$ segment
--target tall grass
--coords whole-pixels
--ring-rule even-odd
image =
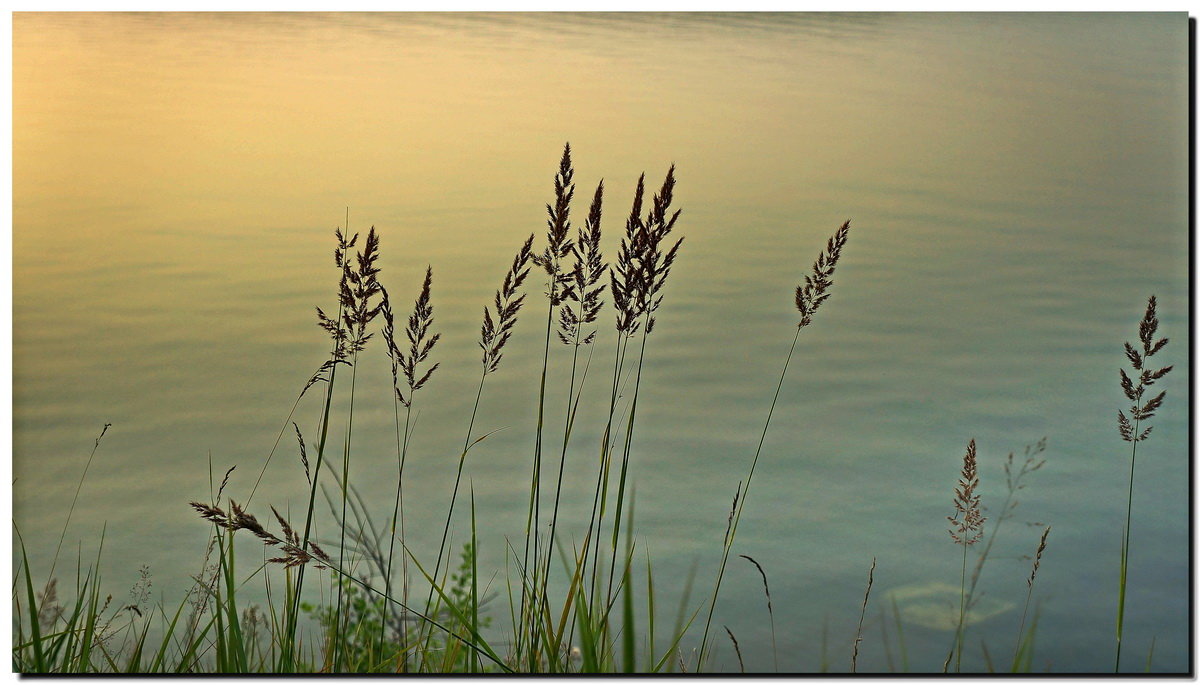
[[[971,439],[965,453],[959,479],[955,489],[954,500],[955,515],[947,518],[955,526],[948,531],[954,543],[962,547],[962,566],[960,584],[960,595],[959,612],[954,651],[956,666],[956,671],[961,671],[961,661],[966,614],[968,606],[966,588],[967,549],[978,542],[983,536],[983,526],[987,518],[982,515],[980,496],[976,493],[979,483],[977,468],[977,453],[975,440]]]
[[[655,364],[652,337],[683,238],[676,236],[675,167],[670,166],[658,191],[647,193],[644,173],[638,179],[617,249],[607,264],[601,245],[605,184],[598,182],[583,223],[572,232],[575,171],[569,144],[557,164],[543,245],[535,250],[533,234],[519,247],[493,299],[482,311],[480,375],[446,503],[437,550],[413,549],[404,506],[417,395],[440,367],[431,356],[443,338],[434,330],[433,269],[427,267],[410,315],[399,324],[391,294],[380,282],[381,239],[372,226],[356,254],[359,235],[339,228],[335,232],[336,314],[317,308],[317,323],[330,337],[330,352],[303,386],[246,499],[226,495],[234,468],[210,492],[190,507],[212,527],[195,582],[180,603],[149,608],[143,600],[115,602],[101,590],[100,544],[94,561],[78,560],[73,594],[60,580],[57,564],[75,506],[74,499],[45,582],[35,582],[21,532],[13,590],[13,668],[29,673],[341,673],[584,673],[702,671],[717,667],[712,627],[731,552],[801,334],[827,299],[850,232],[848,220],[833,233],[794,293],[799,319],[744,477],[736,485],[711,591],[693,603],[690,590],[697,570],[670,585],[684,588],[673,626],[660,621],[663,578],[639,543],[635,525],[638,407],[649,399],[645,372]],[[526,454],[529,480],[523,540],[483,534],[467,457],[488,437],[484,387],[500,365],[527,297],[523,289],[534,266],[540,269],[546,304],[533,443]],[[378,331],[391,366],[395,467],[372,479],[395,478],[394,496],[378,503],[365,498],[356,483],[367,473],[354,420],[359,364],[378,347],[366,344]],[[968,550],[984,536],[974,440],[961,467],[950,534],[963,548],[955,654],[961,670],[964,635],[982,566],[1027,474],[1040,468],[1044,441],[1005,465],[1008,493],[968,582]],[[1137,380],[1121,371],[1122,386],[1134,407],[1118,416],[1122,437],[1133,443],[1118,615],[1119,660],[1136,449],[1164,395],[1146,399],[1143,391],[1172,369],[1146,370],[1144,361],[1161,349],[1152,297],[1140,330],[1141,350],[1125,346]],[[297,437],[306,505],[296,513],[253,499],[289,422]],[[592,359],[612,352],[596,445],[578,445],[579,420]],[[1029,577],[1012,669],[1029,667],[1038,620],[1036,608],[1026,631],[1035,580],[1046,544],[1046,527]],[[563,517],[573,451],[588,451],[583,523]],[[775,609],[794,610],[774,603],[763,565],[744,553],[762,580],[774,671],[780,671]],[[849,671],[857,673],[876,567],[874,556],[865,589],[850,650]],[[755,671],[753,637],[720,621],[740,671]],[[292,420],[301,400],[316,386],[322,389],[315,426]],[[497,582],[481,566],[481,545],[501,554],[506,571]],[[607,296],[611,300],[612,350],[597,351]],[[332,467],[331,425],[344,417],[340,468]],[[892,605],[903,670],[910,667],[900,610]],[[564,405],[552,408],[550,378],[566,378]],[[469,517],[469,530],[456,565],[451,541]],[[101,442],[98,436],[75,492],[76,500]],[[266,606],[251,604],[252,586],[265,588]],[[318,513],[318,490],[329,508]],[[892,664],[887,632],[882,643]]]
[[[1124,369],[1119,369],[1120,385],[1127,399],[1131,402],[1128,418],[1122,410],[1118,410],[1118,429],[1122,439],[1132,444],[1125,518],[1121,545],[1116,632],[1116,643],[1114,672],[1120,672],[1126,595],[1135,470],[1138,444],[1149,437],[1153,426],[1143,426],[1161,406],[1165,397],[1165,390],[1152,397],[1145,396],[1148,389],[1174,368],[1170,365],[1156,370],[1148,367],[1149,359],[1163,349],[1168,342],[1168,338],[1154,339],[1159,323],[1157,316],[1157,304],[1155,296],[1150,296],[1138,330],[1140,350],[1126,341],[1124,348],[1126,356],[1134,372],[1136,383]]]
[[[849,234],[850,221],[848,220],[828,239],[825,249],[817,256],[810,273],[803,276],[803,282],[795,290],[795,305],[800,315],[794,336],[777,383],[747,476],[739,499],[735,497],[722,550],[722,558],[711,599],[708,604],[708,613],[701,643],[699,659],[703,663],[710,628],[725,570],[752,481],[785,379],[801,332],[812,323],[814,314],[831,295],[832,278]]]

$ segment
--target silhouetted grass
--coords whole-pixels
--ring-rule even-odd
[[[73,502],[49,572],[38,593],[19,530],[20,562],[14,575],[13,668],[20,673],[136,672],[141,673],[533,672],[544,673],[693,672],[715,668],[709,632],[763,447],[800,337],[828,298],[850,232],[849,220],[833,233],[794,293],[799,320],[744,479],[738,482],[728,515],[712,592],[698,606],[691,601],[692,578],[671,581],[684,592],[675,623],[664,636],[657,618],[656,577],[647,552],[644,581],[635,568],[634,436],[648,347],[683,238],[672,236],[681,212],[674,207],[675,166],[647,204],[644,173],[638,180],[618,250],[609,266],[600,248],[605,187],[598,183],[583,224],[573,235],[570,214],[575,188],[571,148],[566,146],[555,174],[544,245],[535,250],[533,234],[520,246],[481,322],[481,372],[435,555],[408,546],[404,501],[415,397],[439,367],[431,356],[442,337],[434,331],[433,267],[428,267],[401,337],[390,293],[379,280],[380,237],[372,226],[357,254],[358,234],[335,230],[336,315],[317,308],[317,323],[330,337],[331,351],[307,380],[282,426],[295,428],[308,503],[292,520],[254,494],[283,434],[277,437],[244,503],[223,494],[234,469],[190,507],[213,527],[194,584],[180,604],[143,610],[140,602],[116,606],[100,589],[99,560],[78,564],[74,589],[61,586],[56,564],[74,508]],[[527,454],[530,478],[524,539],[503,544],[506,574],[496,586],[480,580],[478,518],[473,486],[464,482],[467,454],[491,434],[475,434],[485,383],[498,368],[526,300],[525,285],[532,273],[547,298],[535,442]],[[395,494],[391,502],[370,503],[358,491],[353,417],[357,371],[378,326],[391,367],[396,449]],[[1025,476],[1042,467],[1043,438],[1018,465],[1010,454],[1004,466],[1008,493],[968,581],[968,557],[984,535],[976,443],[971,440],[959,472],[950,535],[963,549],[957,629],[950,655],[961,669],[965,631],[982,571],[1002,522],[1011,516]],[[560,515],[568,457],[593,354],[613,354],[604,426],[586,480],[593,485],[586,528],[572,544],[563,543]],[[1140,328],[1141,350],[1125,345],[1137,380],[1121,371],[1121,385],[1133,407],[1117,421],[1123,439],[1133,443],[1118,613],[1118,667],[1136,451],[1163,396],[1144,398],[1144,391],[1172,369],[1147,370],[1144,363],[1168,342],[1154,339],[1158,324],[1152,297]],[[1031,663],[1039,613],[1024,629],[1049,530],[1046,526],[1033,561],[1011,669],[1024,671]],[[339,469],[330,468],[329,430],[338,370],[349,366],[346,425]],[[459,492],[469,489],[470,531],[456,567],[450,547]],[[559,363],[569,379],[561,424],[548,415],[546,380]],[[876,566],[873,558],[850,652],[849,670],[856,673]],[[315,427],[292,420],[301,397],[318,385],[324,390]],[[775,607],[764,567],[744,553],[760,574],[776,670]],[[613,347],[598,353],[606,290],[612,301]],[[272,550],[264,562],[239,565],[237,554],[252,542]],[[250,582],[263,583],[268,604],[241,608]],[[892,601],[903,671],[910,668],[901,613]],[[733,630],[721,622],[741,670],[752,669]],[[570,349],[570,367],[552,351],[552,336]],[[318,537],[317,490],[330,507]],[[97,437],[76,492],[77,499],[101,440]],[[411,601],[410,584],[427,591],[424,603]],[[311,458],[303,434],[318,436]],[[704,631],[692,631],[700,612],[705,612]],[[645,595],[644,615],[634,607],[639,592]],[[882,644],[892,665],[891,648],[885,631]],[[985,642],[980,646],[990,670],[992,662]]]

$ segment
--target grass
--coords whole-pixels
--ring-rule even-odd
[[[483,316],[480,330],[481,368],[436,551],[409,548],[404,498],[417,392],[436,378],[432,267],[427,269],[405,326],[398,328],[392,299],[376,264],[383,242],[372,226],[357,253],[358,234],[335,231],[336,314],[317,308],[317,324],[329,335],[330,350],[297,396],[245,502],[223,495],[234,469],[193,508],[212,530],[191,590],[176,605],[115,602],[101,590],[100,541],[94,561],[77,560],[74,588],[63,587],[57,565],[80,491],[107,429],[105,424],[87,459],[47,576],[35,581],[21,533],[13,587],[13,669],[23,673],[659,673],[761,668],[745,658],[747,642],[721,621],[724,639],[712,630],[739,528],[784,385],[804,332],[827,300],[851,230],[849,220],[834,232],[795,291],[796,327],[743,478],[737,483],[711,584],[692,599],[698,568],[669,584],[684,591],[672,625],[660,620],[663,576],[655,573],[650,551],[640,548],[635,518],[638,403],[656,348],[650,343],[683,240],[673,233],[682,213],[674,205],[675,167],[671,166],[657,192],[647,193],[644,173],[638,180],[611,265],[600,251],[606,187],[598,183],[582,225],[572,226],[575,165],[567,145],[558,163],[542,246],[533,234],[521,245]],[[535,438],[528,455],[529,482],[523,540],[482,538],[468,458],[491,434],[476,431],[487,380],[497,372],[528,296],[527,283],[533,275],[546,304]],[[984,524],[975,440],[971,440],[960,471],[950,534],[962,548],[957,629],[947,662],[916,664],[916,670],[962,669],[968,624],[982,571],[1002,523],[1011,516],[1026,476],[1043,466],[1044,440],[1026,449],[1023,464],[1009,456],[1005,468],[1007,493],[983,546]],[[394,497],[385,502],[367,502],[353,482],[364,477],[354,437],[355,394],[359,360],[382,346],[368,344],[378,331],[391,366],[395,440]],[[1146,399],[1143,392],[1172,368],[1148,371],[1144,363],[1167,343],[1154,338],[1158,324],[1152,297],[1140,327],[1141,350],[1125,345],[1134,376],[1121,372],[1122,387],[1133,406],[1118,416],[1122,438],[1133,443],[1122,550],[1115,658],[1119,669],[1136,451],[1163,396]],[[308,497],[294,520],[273,508],[256,489],[290,422],[296,434]],[[1031,670],[1039,615],[1033,589],[1050,530],[1045,526],[1033,562],[1010,667],[1015,672]],[[577,424],[593,360],[611,369],[598,444],[576,444]],[[585,529],[567,531],[560,515],[568,477],[582,478],[591,488],[581,506],[591,505]],[[878,621],[889,668],[895,668],[887,622],[893,622],[902,671],[911,667],[901,611],[894,600]],[[851,672],[857,672],[877,564],[873,557],[854,633],[844,653]],[[775,606],[765,567],[749,555],[738,554],[754,566],[764,592],[773,669],[779,671]],[[318,385],[323,391],[315,427],[292,421],[301,398]],[[348,399],[340,456],[329,433],[338,392]],[[504,550],[504,570],[498,580],[480,568],[480,545]],[[611,303],[612,350],[598,351],[603,312]],[[564,404],[552,408],[550,381],[567,378]],[[575,453],[587,455],[590,464],[582,474],[564,468]],[[246,605],[250,587],[262,585],[266,606]],[[267,547],[263,560],[246,564],[247,551]],[[830,661],[827,630],[821,644],[822,671]],[[989,671],[996,667],[987,643],[979,645]]]

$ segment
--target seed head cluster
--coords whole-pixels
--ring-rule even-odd
[[[230,499],[230,513],[226,512],[217,506],[194,501],[189,504],[206,520],[210,521],[227,530],[247,530],[269,546],[279,546],[284,553],[283,557],[269,559],[269,563],[278,563],[290,568],[308,563],[314,559],[325,564],[332,564],[330,557],[313,541],[308,541],[307,550],[303,548],[299,536],[283,517],[272,506],[272,511],[280,525],[285,537],[281,538],[267,531],[254,515],[245,511],[235,502]],[[318,564],[319,569],[325,567]]]
[[[981,514],[980,497],[976,493],[979,483],[976,460],[976,445],[973,438],[969,443],[964,459],[959,481],[955,490],[954,505],[956,513],[947,519],[956,525],[948,531],[955,543],[966,546],[973,545],[981,539],[983,532],[983,525],[987,518]]]
[[[626,222],[626,228],[611,275],[611,288],[616,314],[616,329],[622,335],[633,336],[645,319],[647,335],[652,332],[655,322],[654,313],[662,302],[661,292],[683,239],[678,239],[667,249],[668,238],[682,210],[670,212],[675,182],[673,164],[669,170],[660,191],[652,198],[652,207],[646,216],[642,217],[645,175],[639,177],[630,214]]]
[[[1143,399],[1147,389],[1173,369],[1171,365],[1155,370],[1146,367],[1148,360],[1168,343],[1168,338],[1154,339],[1159,323],[1156,313],[1156,298],[1151,296],[1139,328],[1140,350],[1125,342],[1125,352],[1137,379],[1136,384],[1123,368],[1119,370],[1121,388],[1131,404],[1129,417],[1122,411],[1118,410],[1118,430],[1123,440],[1130,442],[1144,441],[1149,435],[1153,426],[1141,430],[1141,423],[1153,417],[1162,404],[1166,393],[1162,392],[1148,399]]]
[[[510,337],[520,309],[525,299],[525,294],[518,295],[518,290],[529,274],[528,264],[532,259],[532,243],[535,236],[531,234],[515,256],[512,264],[494,298],[494,316],[485,305],[479,345],[483,352],[482,358],[484,374],[495,372],[502,357],[503,349]]]
[[[571,274],[563,269],[562,262],[572,253],[573,243],[569,238],[570,230],[570,206],[575,189],[569,143],[566,143],[560,162],[560,166],[554,180],[555,200],[553,205],[547,203],[547,245],[541,253],[533,256],[534,263],[543,268],[550,279],[549,288],[547,294],[553,307],[559,306],[565,299],[564,292],[570,281]]]
[[[603,303],[601,297],[607,285],[600,282],[607,269],[600,250],[603,185],[602,180],[595,191],[587,219],[570,249],[573,265],[563,286],[562,296],[565,302],[577,303],[574,308],[569,304],[560,309],[558,337],[565,344],[591,344],[595,337],[595,329],[584,335],[581,328],[595,322]]]
[[[380,305],[372,303],[382,291],[376,276],[380,270],[375,266],[379,253],[379,239],[372,225],[362,249],[353,261],[347,257],[348,251],[356,244],[358,233],[347,239],[339,228],[334,232],[338,242],[334,252],[335,263],[342,272],[338,288],[341,313],[340,317],[329,317],[321,308],[317,307],[318,324],[330,334],[335,344],[333,361],[343,360],[362,351],[372,334],[367,332],[367,327],[380,312]]]
[[[440,334],[430,334],[433,318],[433,310],[430,301],[432,274],[431,267],[427,267],[422,289],[415,303],[405,331],[409,344],[407,353],[400,348],[395,339],[394,316],[386,289],[382,289],[382,301],[380,309],[384,319],[383,335],[391,364],[394,390],[399,403],[410,408],[413,394],[424,386],[441,363],[435,363],[422,374],[417,367],[427,360],[433,348],[440,339]],[[400,378],[401,372],[407,383],[408,395],[401,389]]]
[[[797,287],[795,297],[795,304],[802,317],[797,325],[802,328],[811,324],[814,313],[830,295],[829,290],[833,283],[832,278],[843,247],[847,241],[850,221],[848,219],[829,239],[825,250],[821,252],[813,266],[812,275],[804,275],[804,283]]]

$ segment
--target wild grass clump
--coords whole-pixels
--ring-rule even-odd
[[[75,500],[41,592],[35,588],[23,541],[14,587],[13,668],[30,673],[144,672],[149,673],[585,673],[705,671],[719,667],[710,633],[740,523],[800,336],[827,302],[850,235],[849,220],[835,230],[795,289],[796,327],[744,477],[736,485],[711,589],[698,604],[691,602],[692,575],[683,583],[683,602],[669,631],[657,622],[654,568],[648,555],[637,574],[633,476],[640,455],[635,437],[643,381],[673,267],[681,252],[674,164],[656,191],[647,191],[645,173],[638,178],[615,252],[606,256],[601,244],[612,191],[599,180],[580,224],[571,224],[577,174],[570,145],[566,145],[551,183],[544,235],[532,234],[521,244],[481,316],[478,388],[454,468],[437,550],[412,549],[404,501],[418,398],[441,366],[435,354],[466,341],[444,340],[436,329],[433,266],[426,267],[410,312],[401,314],[379,264],[383,241],[372,226],[362,241],[345,226],[334,231],[335,309],[316,308],[317,325],[329,336],[329,351],[304,383],[245,499],[225,494],[235,467],[190,506],[212,530],[192,588],[176,607],[148,607],[149,573],[129,604],[101,594],[100,562],[78,563],[73,599],[54,573]],[[498,583],[481,583],[479,521],[467,456],[488,446],[481,401],[489,378],[498,372],[519,319],[526,319],[530,292],[545,296],[535,437],[524,457],[530,478],[525,503],[523,539],[503,540],[505,574]],[[962,549],[958,614],[953,644],[941,670],[961,670],[968,625],[982,570],[1003,522],[1012,516],[1027,476],[1043,467],[1044,439],[1003,463],[1008,497],[986,517],[980,493],[980,456],[972,438],[959,470],[949,535]],[[1145,365],[1168,341],[1157,339],[1156,302],[1151,297],[1139,331],[1140,348],[1125,344],[1134,373],[1119,376],[1131,409],[1118,413],[1119,433],[1132,447],[1118,614],[1117,657],[1119,663],[1136,451],[1165,395],[1145,392],[1173,367],[1151,370]],[[357,374],[377,332],[389,362],[395,443],[394,466],[363,468],[354,425]],[[304,506],[297,513],[253,498],[289,423],[297,439]],[[612,368],[599,442],[580,445],[576,428],[593,358]],[[586,452],[590,510],[581,530],[568,530],[561,514],[568,457]],[[1030,669],[1038,616],[1027,618],[1050,527],[1045,525],[1033,559],[1011,669]],[[856,627],[847,655],[851,672],[857,672],[877,564],[873,555]],[[774,669],[779,671],[775,607],[766,568],[748,554],[738,554],[756,567],[765,597]],[[368,502],[354,483],[366,477],[396,481],[391,501]],[[322,391],[315,426],[294,419],[300,401],[315,387]],[[744,660],[746,639],[721,622],[741,672],[758,668]],[[336,397],[345,399],[344,435],[330,436]],[[567,378],[565,403],[551,407],[550,378]],[[256,564],[237,563],[250,540],[268,550]],[[262,583],[267,603],[246,605],[248,582]],[[909,664],[899,610],[892,602],[904,670]],[[465,527],[467,534],[456,564],[450,540]],[[107,423],[82,470],[86,478]],[[980,546],[976,562],[968,583],[969,553]],[[881,626],[889,665],[892,661],[886,626]],[[603,350],[605,324],[613,346]],[[318,491],[329,507],[318,512]]]

